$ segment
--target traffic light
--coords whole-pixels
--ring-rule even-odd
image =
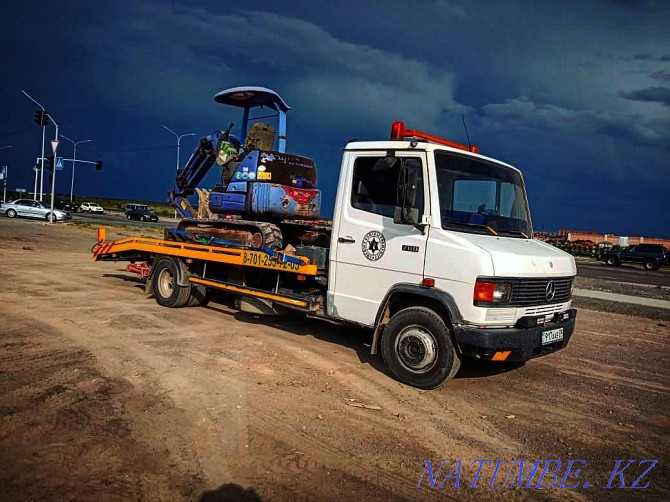
[[[45,158],[44,167],[50,171],[53,172],[54,168],[54,156],[49,156]]]
[[[104,161],[98,160],[95,163],[95,170],[99,171],[102,170],[103,162]]]
[[[50,124],[51,123],[49,113],[45,110],[35,110],[34,115],[34,122],[41,126],[46,126]]]

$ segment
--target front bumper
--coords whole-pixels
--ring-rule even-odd
[[[569,319],[560,321],[560,314],[556,314],[551,321],[542,326],[529,328],[516,327],[510,328],[479,328],[463,325],[455,327],[455,337],[462,354],[480,359],[491,360],[497,352],[511,352],[504,360],[509,361],[524,361],[558,351],[567,345],[575,329],[576,309],[571,309],[561,314],[569,313]],[[542,346],[542,332],[551,330],[563,327],[563,340]]]

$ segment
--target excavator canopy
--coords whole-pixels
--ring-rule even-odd
[[[286,146],[286,112],[291,109],[282,98],[274,91],[268,88],[253,86],[241,86],[227,89],[219,92],[214,96],[214,100],[219,103],[244,108],[243,117],[241,127],[240,138],[246,138],[249,120],[253,120],[267,117],[249,117],[249,109],[259,107],[267,107],[277,112],[278,128],[278,151],[284,154]]]

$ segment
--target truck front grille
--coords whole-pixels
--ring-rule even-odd
[[[510,281],[512,285],[511,297],[508,305],[521,306],[532,306],[568,302],[571,298],[573,277],[561,277],[559,278],[553,278],[531,279],[523,278]],[[548,298],[547,292],[549,283],[553,281],[554,285],[554,296]]]

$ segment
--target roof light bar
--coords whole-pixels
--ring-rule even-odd
[[[479,147],[475,145],[467,146],[419,131],[411,129],[405,129],[405,125],[404,122],[397,121],[392,123],[390,140],[403,140],[404,138],[411,137],[424,139],[430,142],[436,143],[474,153],[479,153]]]

